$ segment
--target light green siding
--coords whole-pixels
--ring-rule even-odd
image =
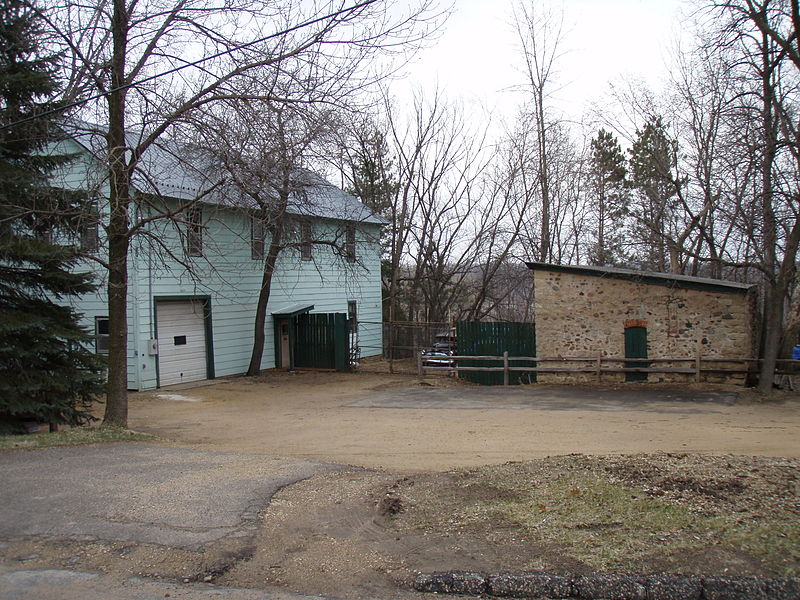
[[[148,355],[148,341],[156,337],[154,299],[210,297],[211,307],[211,329],[213,337],[213,363],[215,376],[241,374],[248,368],[252,346],[256,302],[261,283],[263,262],[251,259],[250,224],[247,214],[213,205],[203,205],[203,257],[185,257],[177,224],[165,221],[155,223],[149,231],[153,236],[138,236],[133,240],[129,262],[129,388],[143,390],[158,387],[157,356]],[[368,349],[364,355],[379,353],[382,344],[379,227],[373,224],[360,224],[358,228],[357,263],[353,264],[333,254],[329,247],[314,245],[312,262],[301,260],[299,249],[287,249],[282,254],[273,280],[268,312],[262,369],[276,366],[272,318],[268,316],[275,310],[295,302],[314,304],[314,312],[347,312],[348,299],[358,302],[359,344]],[[84,313],[86,325],[93,329],[95,316],[107,316],[105,289],[101,287],[96,294],[82,298],[75,306]],[[338,226],[335,221],[316,219],[314,223],[315,238],[328,234],[335,236]],[[101,285],[105,284],[103,270],[87,261],[86,267],[96,271]],[[187,270],[182,261],[191,265],[191,271]]]

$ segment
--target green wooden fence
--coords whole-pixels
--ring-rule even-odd
[[[335,369],[341,371],[349,371],[349,337],[347,329],[347,315],[343,313],[308,313],[297,316],[295,321],[294,348],[294,363],[297,368]]]
[[[457,322],[457,355],[466,356],[502,356],[507,350],[510,356],[536,357],[536,351],[534,323],[470,322]],[[503,372],[463,372],[459,376],[466,380],[484,385],[503,385]],[[509,384],[532,383],[536,380],[535,373],[523,373],[511,372]],[[502,367],[504,362],[495,360],[470,360],[467,366]],[[515,361],[512,366],[518,367],[529,366],[535,367],[534,361]]]

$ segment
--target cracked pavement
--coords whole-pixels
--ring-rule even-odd
[[[271,496],[281,487],[339,467],[305,460],[224,452],[188,450],[161,446],[133,444],[111,444],[0,454],[0,470],[3,474],[3,484],[0,488],[0,540],[23,536],[39,536],[74,539],[100,539],[159,544],[191,550],[226,537],[247,535],[255,526],[257,512],[266,506]]]
[[[286,485],[342,467],[300,459],[226,452],[189,450],[163,446],[127,443],[0,453],[0,471],[3,475],[0,490],[0,597],[23,600],[54,598],[162,598],[166,596],[188,598],[225,597],[240,599],[300,597],[287,594],[249,591],[207,586],[114,578],[67,569],[29,569],[25,563],[5,557],[11,543],[27,540],[90,542],[95,541],[162,547],[166,552],[201,551],[223,543],[247,544],[258,528],[258,512],[267,506],[272,495]]]

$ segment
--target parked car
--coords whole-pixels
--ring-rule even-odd
[[[457,354],[457,346],[455,333],[444,331],[436,334],[433,345],[429,348],[421,351],[423,366],[440,367],[450,367],[455,366],[455,362],[451,357]]]

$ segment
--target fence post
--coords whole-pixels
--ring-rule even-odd
[[[602,358],[603,357],[599,356],[596,359],[596,381],[599,382],[601,381],[601,366]]]
[[[696,356],[695,363],[695,382],[699,383],[701,380],[701,359],[702,343],[700,339],[698,339]]]
[[[388,329],[384,335],[384,339],[388,339],[387,355],[388,355],[389,370],[390,374],[394,374],[394,356],[395,334],[393,325],[391,320],[388,325]]]
[[[415,346],[414,350],[417,361],[417,367],[418,377],[421,381],[424,377],[422,355],[418,347]]]
[[[503,358],[504,371],[503,374],[503,385],[508,387],[509,383],[509,364],[508,351],[504,351]]]

